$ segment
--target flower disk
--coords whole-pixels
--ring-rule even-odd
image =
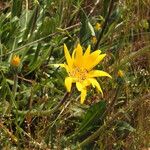
[[[65,80],[65,85],[67,89],[68,93],[69,92],[71,91],[72,83],[76,83],[77,90],[81,92],[81,104],[82,102],[83,104],[87,94],[87,86],[91,85],[95,88],[96,87],[98,91],[99,91],[103,94],[102,90],[99,84],[95,78],[96,77],[106,76],[111,78],[111,76],[107,73],[101,70],[94,70],[93,68],[97,65],[98,65],[101,60],[107,55],[105,54],[101,54],[101,51],[99,50],[93,51],[95,52],[90,53],[90,48],[91,50],[90,44],[83,55],[83,51],[81,46],[79,43],[77,46],[74,50],[71,56],[66,45],[64,43],[64,50],[66,61],[66,63],[64,64],[60,64],[60,66],[65,68],[68,74],[68,78],[67,76]]]

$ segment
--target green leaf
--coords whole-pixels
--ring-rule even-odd
[[[28,38],[29,34],[31,37],[34,30],[35,30],[36,24],[38,18],[39,10],[39,6],[37,5],[34,10],[32,15],[28,23],[25,31],[23,37],[24,40]]]
[[[53,18],[50,18],[46,16],[43,21],[41,25],[38,30],[36,37],[38,39],[42,37],[48,36],[50,34],[54,32],[55,32],[56,26],[56,19],[52,17]],[[49,37],[48,40],[45,41],[49,41]]]
[[[110,1],[111,0],[104,0],[103,3],[103,12],[104,18],[106,16],[108,9]]]
[[[94,36],[95,36],[94,28],[93,27],[90,22],[88,22],[88,26],[91,32],[91,35]]]
[[[22,10],[22,4],[23,0],[13,0],[12,5],[12,17],[16,16],[19,17],[20,17]]]
[[[26,74],[28,74],[39,68],[40,68],[43,63],[43,61],[44,63],[49,54],[50,49],[41,49],[41,45],[38,45],[37,50],[36,50],[34,55],[32,56],[30,56],[31,63],[29,65],[29,69],[30,71]],[[43,53],[40,53],[40,51],[43,51]]]
[[[101,101],[97,103],[90,107],[87,111],[87,112],[83,118],[85,119],[81,122],[78,132],[79,130],[80,134],[81,135],[85,133],[90,129],[94,127],[97,123],[97,122],[101,122],[99,121],[103,120],[103,114],[106,109],[106,103],[105,101]]]
[[[89,29],[87,17],[84,12],[81,11],[80,19],[82,24],[80,30],[80,41],[81,43],[85,41],[90,35],[90,29]]]
[[[29,65],[30,66],[34,65],[37,61],[38,57],[40,53],[41,48],[41,44],[39,43],[35,51],[34,56],[33,56]]]
[[[136,130],[128,123],[124,121],[118,121],[117,126],[119,128],[116,128],[120,131],[129,130],[127,131],[133,132]]]

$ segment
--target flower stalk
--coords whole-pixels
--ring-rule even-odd
[[[14,79],[13,90],[14,100],[16,97],[17,88],[18,82],[18,77],[16,71],[14,74]]]
[[[12,91],[13,95],[13,102],[16,109],[17,107],[17,106],[15,102],[16,95],[18,83],[18,69],[20,65],[20,61],[21,61],[19,56],[18,55],[14,55],[11,60],[10,65],[12,66],[14,77],[13,75],[14,82]]]

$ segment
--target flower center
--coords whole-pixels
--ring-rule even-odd
[[[86,79],[88,72],[85,68],[74,67],[69,73],[70,76],[78,79],[79,82],[80,80],[80,82]]]

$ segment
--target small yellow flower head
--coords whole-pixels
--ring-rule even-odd
[[[20,60],[19,56],[15,55],[12,57],[11,64],[12,66],[17,67],[20,65]]]
[[[76,48],[74,50],[71,56],[66,45],[64,43],[64,50],[66,61],[66,63],[64,64],[59,64],[60,66],[65,68],[68,74],[68,77],[65,78],[65,85],[68,92],[70,92],[71,91],[72,83],[76,83],[77,90],[81,92],[81,98],[80,102],[83,103],[84,103],[87,93],[87,87],[91,85],[103,94],[100,84],[97,82],[96,77],[99,77],[106,76],[111,78],[111,76],[107,73],[101,70],[97,70],[93,69],[96,65],[98,65],[100,61],[102,61],[106,54],[101,54],[101,50],[97,50],[91,53],[91,46],[89,45],[84,54],[83,51],[83,50],[80,44],[78,44]]]
[[[97,31],[101,29],[101,24],[100,23],[96,23],[95,27],[95,31],[96,29]]]
[[[118,76],[122,78],[124,76],[124,72],[121,70],[118,71]]]
[[[96,44],[97,40],[96,36],[93,36],[91,40],[92,43],[95,44]]]

